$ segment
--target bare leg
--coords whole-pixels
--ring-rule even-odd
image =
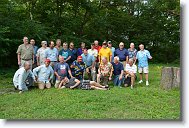
[[[140,80],[142,80],[142,75],[144,74],[140,73]]]
[[[146,81],[148,81],[148,73],[145,73]]]
[[[97,83],[100,83],[100,74],[97,74]]]
[[[90,85],[93,86],[103,88],[105,88],[105,86],[103,86],[98,83],[94,81],[90,81]]]
[[[105,88],[97,87],[95,86],[91,86],[91,89],[102,90],[108,90]]]
[[[131,76],[131,85],[135,86],[134,85],[135,79],[135,75],[133,73]]]
[[[59,85],[58,88],[61,88],[62,84],[63,86],[64,80],[62,80]]]

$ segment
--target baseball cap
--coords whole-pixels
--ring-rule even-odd
[[[78,56],[77,58],[79,62],[80,61],[81,63],[82,59],[82,56]]]
[[[45,62],[49,62],[50,63],[51,62],[50,59],[46,59]]]

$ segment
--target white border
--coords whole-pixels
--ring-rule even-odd
[[[94,121],[66,121],[40,121],[35,122],[29,121],[14,121],[10,123],[6,123],[6,121],[4,120],[0,120],[0,127],[4,126],[6,128],[28,128],[39,127],[43,126],[46,128],[57,128],[68,127],[73,128],[71,127],[84,128],[94,128],[96,127],[101,128],[99,127],[108,128],[112,128],[116,127],[123,128],[127,127],[142,128],[160,128],[158,127],[165,128],[188,128],[189,126],[189,121],[188,123],[189,115],[189,104],[188,100],[189,96],[189,82],[187,81],[189,76],[189,69],[186,67],[189,67],[189,57],[186,56],[189,55],[189,25],[186,23],[189,23],[189,13],[188,15],[189,9],[189,0],[180,0],[181,5],[183,10],[182,11],[182,23],[181,21],[182,27],[181,29],[182,33],[182,37],[181,35],[182,41],[182,48],[184,49],[181,49],[182,54],[181,58],[182,62],[182,74],[183,80],[182,84],[183,86],[182,90],[183,95],[182,99],[183,111],[182,109],[183,115],[183,121],[175,121],[177,122],[171,121],[124,121],[126,122],[120,121],[98,121],[100,122]]]

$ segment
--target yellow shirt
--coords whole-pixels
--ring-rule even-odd
[[[102,60],[102,57],[107,57],[108,62],[110,62],[110,56],[112,56],[111,48],[110,50],[107,46],[107,48],[103,48],[103,46],[100,50],[98,55],[101,57],[100,64]]]

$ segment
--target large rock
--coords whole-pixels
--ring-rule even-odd
[[[180,68],[176,67],[163,67],[162,70],[161,77],[161,81],[160,83],[162,88],[165,89],[170,89],[174,87],[179,87],[180,85]]]

